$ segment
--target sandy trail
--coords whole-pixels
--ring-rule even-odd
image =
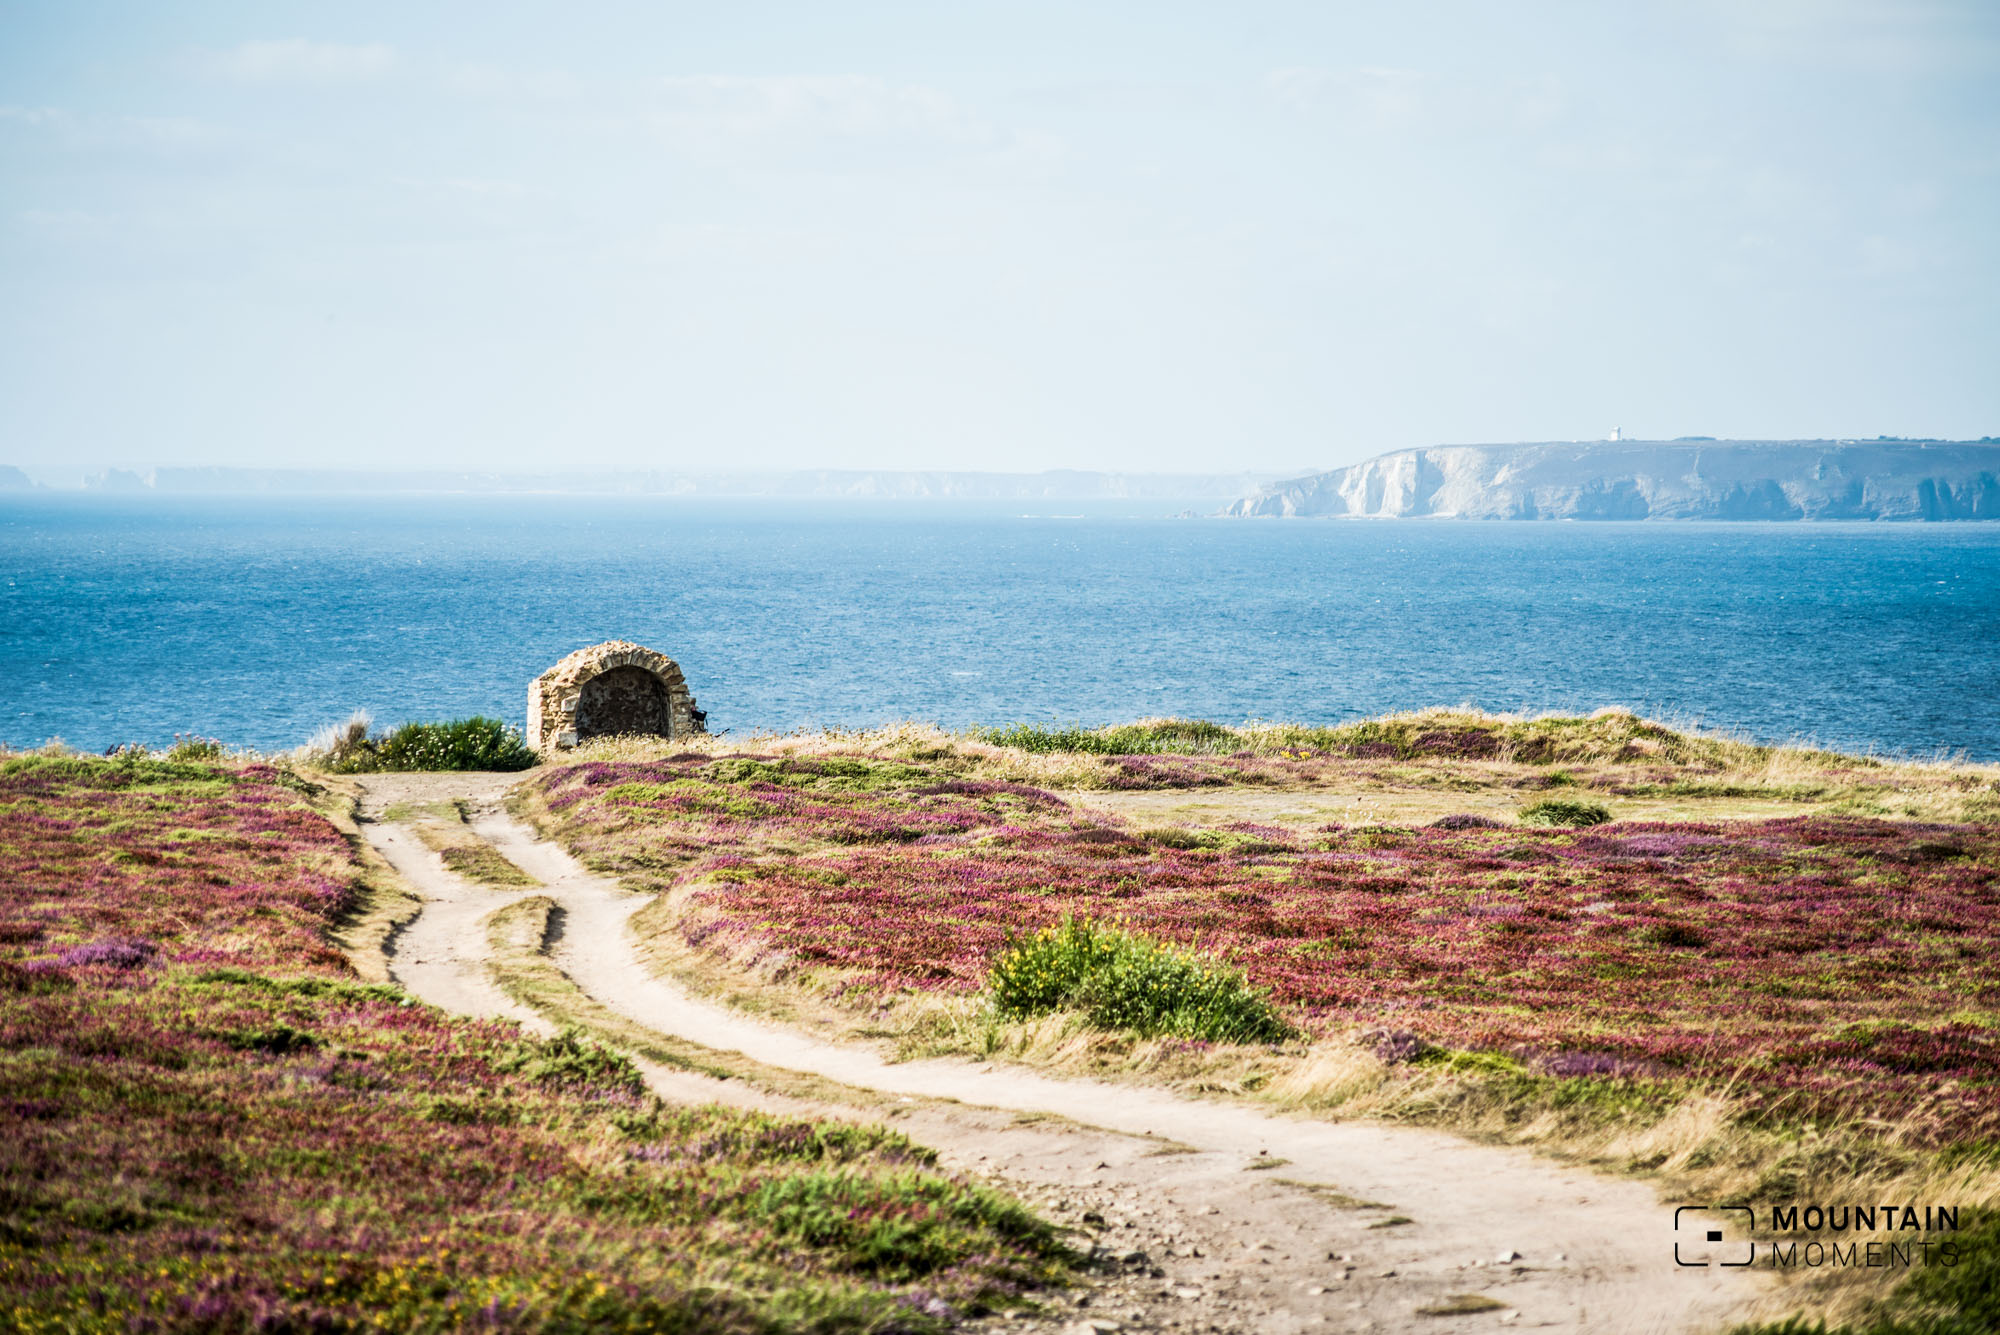
[[[537,1033],[552,1033],[554,1027],[542,1016],[508,997],[491,979],[485,961],[490,952],[484,922],[500,902],[492,892],[445,871],[440,858],[403,825],[375,822],[364,826],[370,842],[408,884],[417,889],[426,901],[420,914],[390,938],[391,975],[413,994],[443,1009],[472,1016],[513,1019]]]
[[[917,1104],[902,1125],[957,1167],[993,1174],[1047,1206],[1104,1216],[1106,1248],[1148,1252],[1085,1316],[1116,1319],[1129,1329],[1467,1331],[1520,1327],[1579,1332],[1673,1332],[1719,1330],[1756,1292],[1747,1271],[1675,1267],[1671,1212],[1644,1183],[1604,1177],[1421,1129],[1281,1117],[1241,1104],[1199,1101],[1130,1086],[1050,1078],[1016,1067],[947,1059],[895,1063],[864,1047],[829,1043],[719,1007],[650,972],[636,952],[626,920],[647,901],[591,871],[499,810],[507,776],[434,775],[371,779],[364,811],[411,798],[468,797],[475,830],[545,887],[505,893],[462,882],[412,836],[393,824],[366,823],[367,836],[429,903],[391,945],[391,973],[417,996],[453,1010],[546,1023],[505,997],[486,975],[487,915],[527,894],[547,894],[564,910],[548,954],[577,985],[606,1006],[659,1032],[873,1091],[964,1105]],[[649,1069],[664,1098],[712,1098],[794,1111],[797,1101],[764,1097],[744,1084]],[[1493,1296],[1506,1308],[1452,1317],[1419,1313],[1464,1292]],[[1058,1115],[1086,1125],[1023,1125],[994,1111]],[[1162,1154],[1160,1137],[1196,1152]],[[1272,1157],[1286,1161],[1273,1172],[1254,1171]]]

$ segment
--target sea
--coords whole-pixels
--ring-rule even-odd
[[[551,496],[214,497],[38,492],[0,496],[0,743],[21,749],[56,739],[90,752],[194,734],[264,751],[288,748],[360,708],[383,724],[481,714],[522,722],[529,680],[570,651],[605,639],[633,639],[677,659],[713,729],[737,734],[925,720],[951,727],[1118,722],[1153,716],[1330,723],[1435,704],[1533,712],[1623,707],[1685,725],[1877,753],[2000,761],[2000,524],[1586,523],[1188,519],[1172,501],[898,502]]]

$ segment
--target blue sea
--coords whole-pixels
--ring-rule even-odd
[[[385,723],[481,713],[521,721],[529,680],[568,651],[608,638],[634,639],[678,659],[713,728],[739,733],[922,718],[954,727],[1027,721],[1100,723],[1156,715],[1333,722],[1434,703],[1530,712],[1617,706],[1769,740],[1808,738],[1845,748],[2000,760],[2000,525],[1474,523],[1177,520],[1167,502],[1010,504],[724,501],[591,497],[129,498],[77,493],[0,498],[0,742],[27,747],[54,737],[91,750],[194,733],[263,749],[288,747],[358,707]]]

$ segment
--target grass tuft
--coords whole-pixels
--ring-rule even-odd
[[[1551,798],[1538,801],[1522,809],[1517,815],[1522,824],[1564,827],[1585,827],[1608,823],[1613,819],[1610,811],[1600,803],[1570,799]]]
[[[1293,1032],[1264,995],[1250,988],[1242,972],[1116,927],[1069,917],[1011,945],[991,966],[987,987],[996,1013],[1014,1020],[1074,1008],[1100,1028],[1215,1042],[1262,1043],[1281,1042]]]
[[[628,1057],[591,1040],[581,1028],[569,1026],[549,1038],[524,1036],[494,1062],[497,1069],[511,1073],[517,1072],[541,1084],[583,1092],[617,1093],[636,1100],[645,1090],[642,1076]]]
[[[1481,1294],[1459,1293],[1446,1296],[1443,1300],[1418,1308],[1417,1313],[1424,1316],[1443,1316],[1462,1315],[1502,1310],[1506,1308],[1508,1304]]]

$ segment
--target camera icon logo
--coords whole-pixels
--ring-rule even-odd
[[[1755,1258],[1755,1243],[1746,1236],[1754,1227],[1754,1209],[1745,1206],[1683,1205],[1676,1208],[1674,1216],[1674,1257],[1676,1265],[1684,1267],[1743,1267],[1751,1265]]]

